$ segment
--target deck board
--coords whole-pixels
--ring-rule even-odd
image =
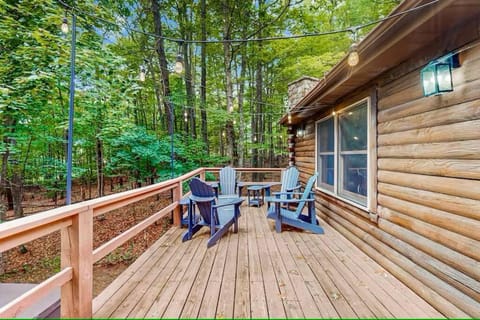
[[[389,318],[428,317],[443,317],[439,313],[331,227],[322,222],[325,227],[325,235],[316,235],[290,228],[279,234],[275,233],[274,222],[266,219],[264,209],[242,206],[238,233],[229,232],[212,248],[206,249],[208,230],[195,235],[192,240],[182,243],[180,238],[185,229],[172,228],[155,243],[94,300],[94,318],[105,318],[280,318],[385,317]]]

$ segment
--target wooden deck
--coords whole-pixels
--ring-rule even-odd
[[[192,240],[182,244],[181,235],[185,229],[172,228],[94,300],[94,318],[231,318],[308,318],[330,317],[355,318],[413,318],[443,317],[439,313],[328,225],[321,223],[325,228],[325,235],[317,235],[292,229],[278,234],[274,232],[274,222],[265,219],[265,207],[258,209],[243,206],[238,234],[229,233],[210,249],[206,249],[207,228]]]

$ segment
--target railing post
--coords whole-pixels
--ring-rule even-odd
[[[173,190],[173,202],[178,201],[180,201],[183,195],[183,188],[182,181],[178,181],[176,186]],[[183,213],[182,211],[182,207],[181,205],[177,205],[174,210],[173,217],[173,222],[175,226],[180,227],[181,225],[181,217]]]
[[[61,230],[61,268],[69,267],[73,267],[73,279],[61,287],[61,318],[92,318],[93,284],[93,258],[92,254],[93,246],[93,211],[90,209],[80,212],[72,218],[72,225]]]
[[[205,181],[206,174],[206,170],[203,168],[200,174],[200,176],[199,174],[201,180]]]

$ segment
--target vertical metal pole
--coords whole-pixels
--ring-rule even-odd
[[[67,157],[67,167],[66,190],[66,203],[67,205],[71,204],[72,182],[72,162],[73,140],[73,128],[74,106],[75,80],[75,66],[76,44],[76,16],[72,11],[72,26],[71,49],[70,74],[70,85],[69,108],[69,117],[68,134]]]
[[[170,122],[171,120],[170,126],[171,130],[170,134],[171,142],[170,140],[171,146],[171,177],[173,180],[174,176],[174,114],[173,103],[171,102],[169,103],[170,107],[170,115],[171,113]]]

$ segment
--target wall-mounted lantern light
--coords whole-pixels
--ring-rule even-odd
[[[424,95],[425,96],[430,96],[453,91],[452,72],[452,68],[456,68],[460,66],[458,58],[458,53],[454,55],[450,55],[431,62],[425,67],[421,71],[421,77]]]
[[[297,129],[296,136],[299,138],[303,138],[305,135],[305,128],[303,124],[301,124]]]

